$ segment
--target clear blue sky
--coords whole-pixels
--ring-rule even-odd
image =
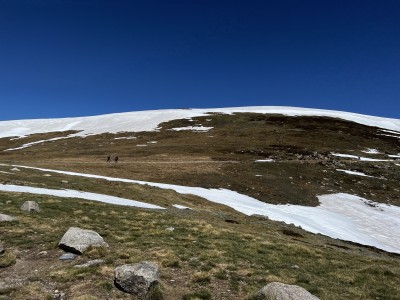
[[[297,0],[251,1],[221,0],[115,1],[75,0],[0,0],[0,120],[79,116],[150,109],[200,107],[215,107],[261,105],[275,105],[309,107],[341,110],[388,117],[400,118],[400,1],[321,0],[317,1]]]

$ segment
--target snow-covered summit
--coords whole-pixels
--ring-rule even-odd
[[[84,117],[66,118],[5,121],[0,121],[0,138],[18,136],[23,136],[38,133],[73,130],[80,131],[76,136],[82,136],[94,134],[125,132],[151,131],[156,129],[160,123],[183,118],[190,118],[207,115],[209,113],[220,113],[229,114],[243,112],[270,114],[281,114],[289,116],[321,116],[337,118],[350,121],[369,126],[374,126],[389,130],[400,131],[400,119],[394,119],[371,116],[347,112],[305,108],[273,106],[256,106],[252,107],[215,108],[203,109],[175,109],[144,111],[121,113]]]

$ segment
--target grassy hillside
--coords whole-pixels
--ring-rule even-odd
[[[29,142],[69,135],[65,133],[41,134],[11,141],[7,138],[0,139],[0,161],[12,163],[26,163],[37,166],[159,182],[206,187],[224,187],[246,194],[269,203],[288,203],[306,205],[317,205],[316,194],[343,192],[355,194],[381,202],[400,205],[399,174],[399,166],[392,162],[371,162],[335,157],[332,152],[343,153],[378,159],[388,159],[387,153],[394,155],[400,153],[400,138],[387,136],[379,129],[337,119],[316,117],[288,117],[276,115],[243,114],[233,115],[217,115],[195,118],[191,120],[177,120],[162,124],[159,132],[122,133],[115,135],[107,134],[53,141],[14,151],[1,151],[6,149],[18,147]],[[175,131],[169,130],[178,127],[192,126],[198,124],[214,128],[208,132]],[[336,171],[336,169],[359,171],[378,178],[354,176]],[[120,158],[118,164],[105,164],[107,155],[116,155]],[[369,148],[377,148],[382,154],[368,154],[361,152]],[[272,158],[276,163],[255,163],[255,159]]]
[[[16,216],[18,221],[0,224],[0,238],[7,248],[7,257],[0,258],[0,265],[7,260],[11,266],[0,269],[0,299],[51,299],[57,295],[56,290],[65,293],[68,299],[130,299],[113,285],[114,266],[146,260],[157,262],[161,269],[161,288],[166,299],[244,299],[270,281],[298,284],[323,299],[369,299],[396,299],[400,293],[400,257],[372,248],[308,233],[299,228],[259,217],[247,217],[225,206],[211,203],[201,198],[148,186],[54,174],[21,168],[17,171],[8,166],[0,166],[0,183],[52,188],[67,188],[116,196],[161,205],[166,210],[151,210],[117,206],[75,199],[0,192],[0,213]],[[249,114],[217,115],[164,123],[158,132],[108,134],[51,141],[14,151],[2,151],[31,142],[64,136],[72,132],[40,134],[18,139],[0,138],[0,163],[17,164],[182,185],[231,189],[268,203],[288,203],[314,206],[318,204],[316,196],[325,193],[346,192],[384,203],[400,205],[399,176],[400,161],[363,161],[333,156],[332,152],[384,160],[400,152],[400,139],[383,135],[382,130],[332,118]],[[95,230],[102,235],[110,246],[106,249],[92,249],[72,262],[62,262],[58,258],[63,252],[57,248],[57,243],[70,225]],[[43,211],[38,214],[25,214],[18,209],[25,200],[37,200]],[[105,259],[105,265],[77,270],[74,265],[96,258]],[[175,131],[171,128],[200,125],[214,128],[207,132]],[[336,169],[359,171],[373,177],[349,175]],[[107,155],[119,155],[119,163],[106,163]],[[172,204],[188,205],[193,210],[178,210]],[[380,154],[363,153],[368,148],[378,149]],[[255,162],[267,158],[275,162]]]

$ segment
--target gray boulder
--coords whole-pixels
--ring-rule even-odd
[[[108,245],[98,233],[94,231],[90,230],[81,229],[76,227],[70,227],[59,242],[59,247],[66,251],[81,254],[85,252],[90,246],[95,247],[108,247]]]
[[[115,269],[115,284],[118,288],[127,293],[134,295],[140,299],[147,299],[151,297],[158,283],[159,270],[157,266],[149,262],[142,262],[135,264],[121,265]]]
[[[8,222],[16,220],[16,218],[8,215],[2,214],[0,214],[0,222]]]
[[[292,285],[285,284],[277,282],[272,282],[261,289],[255,296],[255,300],[319,300],[319,298],[311,294],[306,290],[300,286]]]
[[[21,207],[20,209],[23,211],[30,212],[40,212],[40,210],[39,206],[36,202],[32,201],[25,201]]]

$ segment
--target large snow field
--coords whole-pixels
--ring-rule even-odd
[[[314,207],[308,207],[296,205],[278,205],[268,204],[248,196],[226,189],[209,189],[151,182],[81,173],[16,165],[11,166],[15,167],[39,170],[47,173],[51,172],[73,176],[102,179],[112,181],[147,185],[167,189],[171,189],[182,194],[193,194],[215,203],[223,204],[247,215],[257,214],[266,216],[272,220],[281,221],[301,227],[309,232],[318,233],[331,237],[376,247],[391,252],[400,253],[400,207],[376,203],[360,197],[343,193],[317,196],[321,205]]]
[[[84,136],[93,134],[127,132],[150,131],[157,129],[160,123],[178,119],[189,118],[204,116],[211,112],[229,114],[244,112],[270,114],[281,114],[289,116],[321,116],[337,118],[350,121],[369,126],[373,126],[397,132],[400,131],[400,120],[394,119],[371,116],[346,112],[316,109],[278,106],[255,106],[252,107],[216,108],[202,109],[179,109],[161,110],[143,111],[111,114],[96,116],[70,118],[48,119],[18,120],[0,122],[0,138],[6,137],[23,136],[38,133],[73,130],[82,131],[73,136]]]

